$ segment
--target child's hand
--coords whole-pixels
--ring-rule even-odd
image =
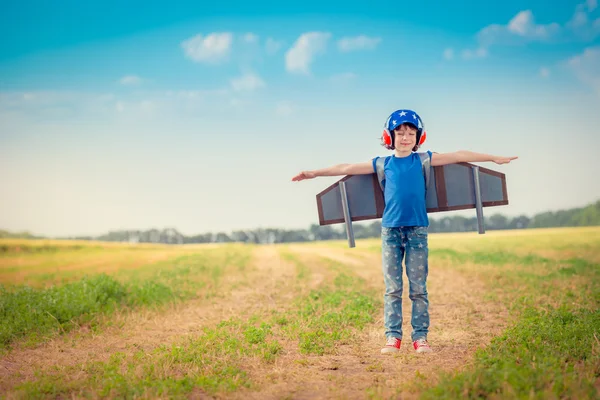
[[[316,175],[314,172],[308,171],[303,171],[291,179],[293,180],[291,181],[300,181],[306,179],[311,179],[316,177]]]
[[[509,162],[519,157],[516,156],[512,157],[500,157],[493,160],[496,164],[500,164],[511,163]]]

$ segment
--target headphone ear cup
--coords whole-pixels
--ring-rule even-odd
[[[426,131],[423,131],[420,138],[418,145],[419,146],[421,146],[426,140]]]
[[[389,131],[388,130],[384,128],[382,135],[382,144],[388,149],[392,149],[392,138]]]

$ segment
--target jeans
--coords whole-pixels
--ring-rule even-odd
[[[386,289],[384,296],[384,314],[385,336],[402,339],[402,320],[403,269],[402,264],[403,258],[405,259],[406,271],[409,283],[409,297],[412,302],[412,315],[411,319],[412,331],[411,337],[413,341],[423,338],[427,339],[430,322],[428,310],[429,305],[426,284],[428,273],[428,236],[427,227],[420,227],[406,227],[390,228],[382,227],[382,261],[383,276]]]

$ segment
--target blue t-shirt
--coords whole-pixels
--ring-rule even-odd
[[[385,158],[384,168],[385,176],[385,185],[384,192],[385,206],[382,221],[382,227],[421,226],[429,226],[429,222],[426,207],[426,202],[425,179],[422,168],[422,164],[418,153],[413,152],[408,156],[400,158],[393,155]],[[376,171],[375,161],[380,157],[375,157],[372,162],[375,173]],[[431,152],[427,151],[430,158]]]

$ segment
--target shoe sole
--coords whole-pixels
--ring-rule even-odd
[[[434,351],[431,349],[422,349],[420,350],[416,350],[416,353],[429,353]]]
[[[399,349],[395,348],[391,349],[385,348],[381,350],[381,354],[394,353],[400,352],[399,351]]]

